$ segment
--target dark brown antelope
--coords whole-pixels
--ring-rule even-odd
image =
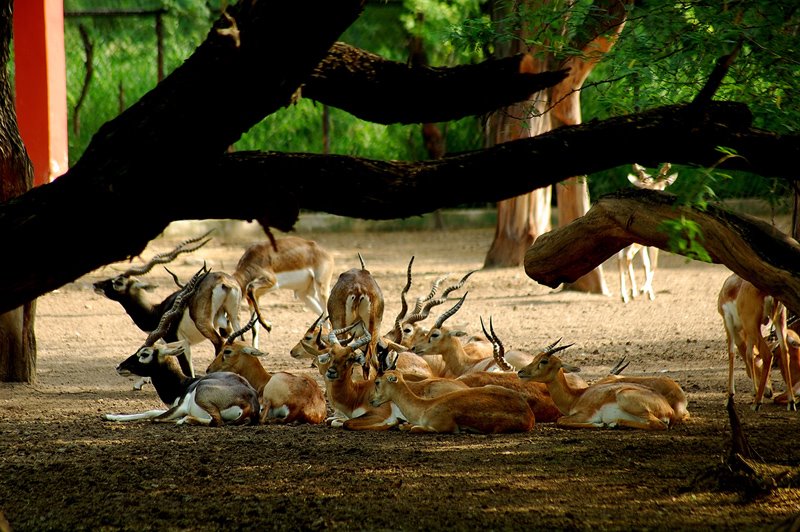
[[[193,293],[191,300],[187,302],[183,317],[171,323],[164,335],[164,340],[169,343],[181,340],[185,341],[183,353],[179,358],[182,370],[189,376],[195,376],[195,371],[192,362],[190,346],[206,340],[211,341],[216,353],[222,345],[226,335],[239,328],[238,312],[241,299],[241,290],[234,278],[224,272],[209,272]],[[171,307],[180,290],[174,292],[159,303],[152,302],[145,293],[154,286],[135,277],[146,274],[156,265],[169,263],[181,254],[191,252],[205,245],[211,238],[203,240],[209,233],[183,242],[171,251],[155,256],[143,266],[132,267],[115,277],[94,283],[95,292],[120,303],[138,327],[146,332],[151,332],[157,327],[165,311]],[[141,381],[136,387],[141,388]]]
[[[157,328],[149,334],[142,347],[116,367],[117,373],[124,376],[132,374],[151,378],[160,399],[171,408],[152,410],[136,414],[105,414],[104,419],[111,421],[124,421],[145,420],[216,426],[227,424],[240,424],[257,423],[259,418],[259,405],[256,391],[242,376],[229,372],[219,372],[194,379],[184,374],[175,360],[184,350],[185,342],[181,341],[170,344],[156,343],[165,336],[173,320],[179,320],[197,290],[209,273],[204,266],[179,292],[170,308],[163,315]]]

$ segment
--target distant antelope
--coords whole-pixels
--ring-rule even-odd
[[[659,248],[643,246],[637,243],[633,243],[618,252],[621,297],[624,303],[637,296],[639,292],[646,293],[649,299],[654,301],[653,279],[658,257]],[[634,174],[628,174],[628,179],[635,187],[651,190],[665,190],[667,186],[673,184],[677,178],[678,173],[668,174],[672,166],[666,162],[661,168],[656,176],[652,176],[646,173],[645,168],[637,164],[633,164]],[[641,256],[645,273],[645,281],[640,291],[637,288],[633,266],[633,260],[637,253]],[[626,279],[630,280],[631,292],[627,292]]]

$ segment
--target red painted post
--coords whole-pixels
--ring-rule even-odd
[[[20,133],[34,167],[34,185],[46,184],[68,170],[68,142],[63,0],[15,0],[13,26],[15,71],[16,109]]]

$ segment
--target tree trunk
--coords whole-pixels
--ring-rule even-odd
[[[13,16],[13,0],[0,0],[0,82],[0,202],[4,202],[22,194],[33,187],[33,169],[19,133],[10,81],[8,76]],[[36,344],[34,332],[35,299],[0,315],[0,382],[19,382],[34,383],[36,374]]]
[[[586,25],[578,34],[594,36],[590,43],[573,42],[571,48],[583,50],[583,55],[571,57],[562,66],[570,69],[569,75],[560,83],[535,95],[528,103],[537,110],[529,120],[529,132],[531,136],[541,134],[565,125],[576,125],[581,123],[579,91],[594,66],[610,48],[624,25],[625,17],[624,2],[617,0],[595,3],[598,9],[607,13],[587,20]],[[530,199],[519,201],[514,199],[498,204],[498,219],[494,240],[485,260],[485,266],[516,266],[522,264],[529,241],[550,230],[551,209],[550,205],[551,189],[547,187],[534,191]],[[590,205],[588,189],[585,179],[573,176],[556,188],[559,219],[559,225],[563,225],[586,213]],[[565,285],[566,289],[609,295],[601,265],[573,283]],[[533,56],[543,58],[533,61],[532,73],[548,71],[556,61],[552,54],[539,50]],[[527,29],[523,26],[518,33],[519,41],[524,41]],[[527,2],[529,11],[535,10],[540,0]],[[516,212],[517,209],[529,209],[526,213]],[[550,104],[554,107],[549,112],[545,112]],[[501,16],[509,15],[504,11]]]

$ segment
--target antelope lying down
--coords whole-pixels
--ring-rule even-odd
[[[214,346],[215,351],[220,349],[224,341],[220,330],[226,335],[239,328],[238,314],[241,297],[241,291],[236,281],[229,275],[222,272],[209,272],[196,288],[182,315],[171,323],[163,334],[163,339],[168,343],[184,341],[184,350],[178,359],[184,373],[192,378],[195,374],[190,346],[209,340]],[[196,250],[206,244],[210,239],[203,240],[209,233],[199,237],[184,241],[171,251],[154,256],[146,265],[130,268],[115,277],[94,283],[95,292],[121,304],[137,326],[145,332],[151,332],[157,328],[165,312],[171,308],[180,290],[175,291],[159,303],[150,302],[145,291],[153,290],[154,286],[136,278],[147,273],[156,265],[171,262],[180,254]],[[140,381],[134,388],[140,389],[144,381]]]
[[[565,376],[565,372],[580,371],[577,367],[564,363],[555,353],[571,346],[570,345],[555,347],[556,342],[546,351],[537,355],[531,364],[518,372],[520,379],[532,380],[545,383],[554,401],[564,415],[556,421],[557,425],[566,428],[589,428],[624,427],[651,430],[665,430],[686,419],[688,412],[674,409],[666,398],[652,389],[640,384],[628,382],[599,382],[581,390],[571,386]],[[672,386],[680,388],[673,380]]]
[[[123,376],[133,374],[151,378],[160,399],[171,407],[167,409],[157,409],[137,414],[105,414],[104,419],[111,421],[124,421],[145,420],[216,426],[227,424],[242,424],[257,423],[259,418],[259,404],[255,389],[243,378],[235,373],[221,372],[198,378],[187,377],[181,370],[174,357],[184,354],[185,342],[155,345],[157,341],[162,339],[172,322],[183,314],[184,308],[198,286],[208,272],[203,268],[186,285],[177,296],[173,305],[164,315],[158,327],[148,337],[142,347],[116,367],[116,372]]]
[[[245,378],[258,392],[261,409],[260,423],[301,423],[318,424],[324,421],[327,413],[327,404],[322,390],[314,380],[304,375],[294,375],[288,372],[269,373],[258,360],[267,354],[236,339],[241,336],[254,326],[257,320],[255,313],[249,323],[242,329],[233,333],[226,341],[225,345],[207,368],[207,374],[214,375],[220,372],[233,372]]]

